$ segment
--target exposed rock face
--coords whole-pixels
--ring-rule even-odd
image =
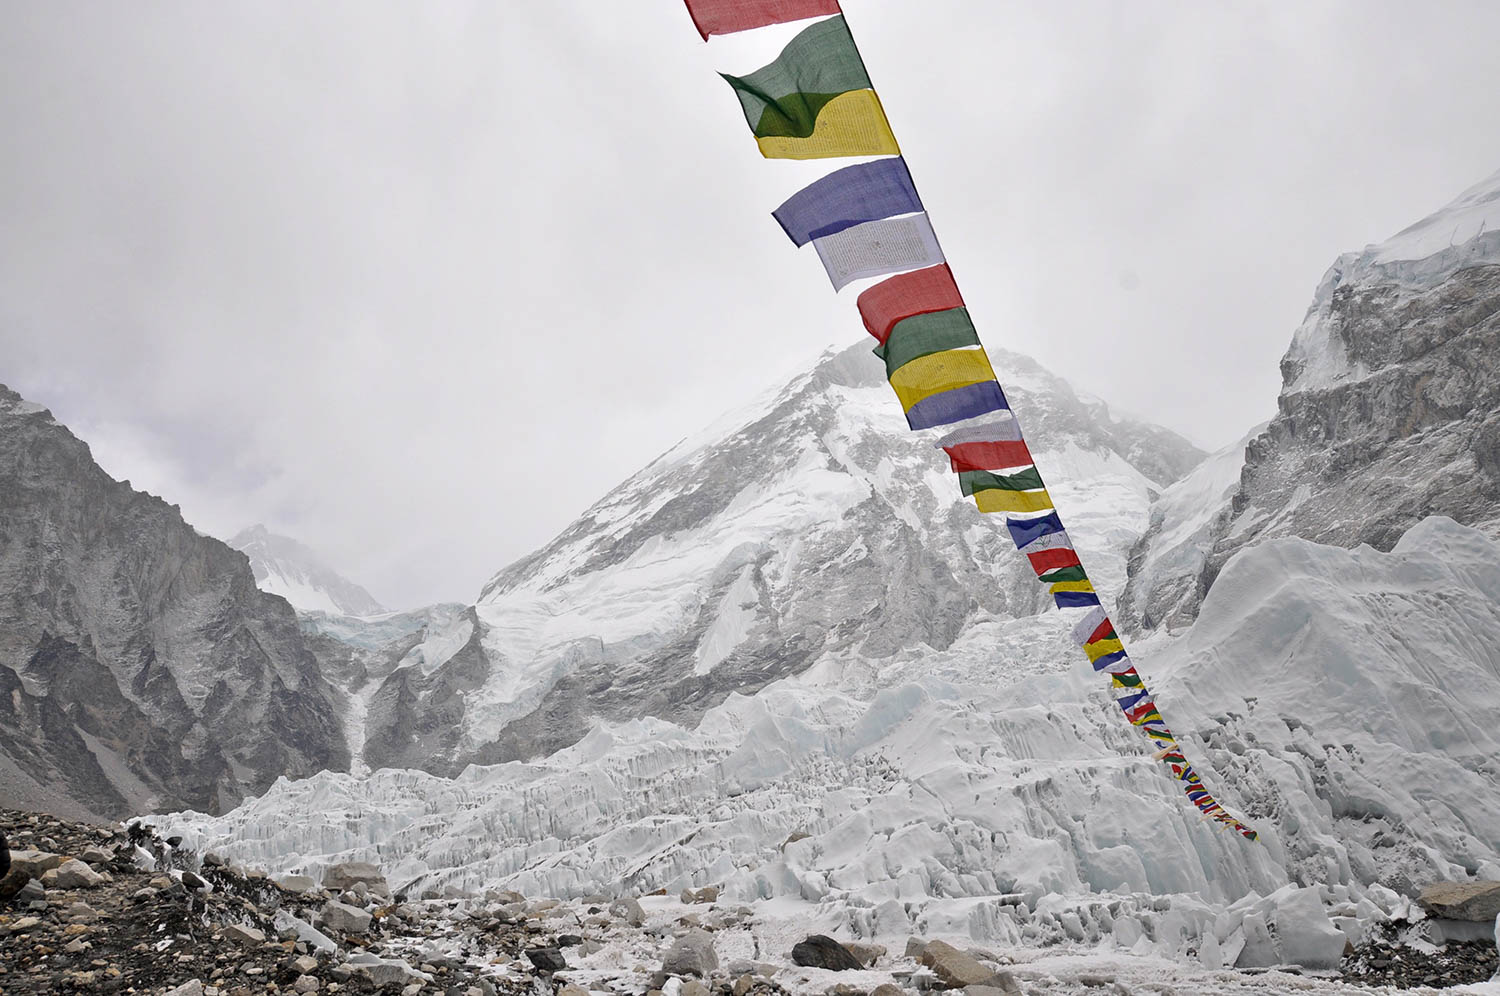
[[[610,493],[545,547],[495,575],[473,608],[395,638],[364,666],[368,675],[388,674],[370,697],[362,758],[373,767],[399,766],[452,775],[470,764],[536,757],[579,741],[596,721],[654,716],[690,724],[734,693],[747,694],[841,651],[881,660],[947,648],[977,620],[1031,617],[1050,603],[997,521],[985,521],[959,488],[931,439],[909,432],[876,360],[862,344],[833,355],[783,389],[676,447]],[[1024,356],[994,352],[996,367],[1096,583],[1116,593],[1124,584],[1126,552],[1146,526],[1152,497],[1203,458],[1190,443],[1158,427],[1117,419]],[[1050,666],[1067,648],[1005,648],[1033,669]]]
[[[222,811],[284,774],[299,777],[325,768],[346,769],[349,759],[331,706],[332,696],[286,602],[258,591],[244,556],[190,528],[175,507],[110,478],[93,461],[87,447],[41,408],[0,386],[0,803],[113,817],[162,807]]]
[[[1365,542],[1387,551],[1409,527],[1437,513],[1500,536],[1500,176],[1498,172],[1440,211],[1382,244],[1342,256],[1325,275],[1282,363],[1283,385],[1275,418],[1246,445],[1239,483],[1227,505],[1206,516],[1204,508],[1160,509],[1165,520],[1135,553],[1125,620],[1149,628],[1189,623],[1218,573],[1233,553],[1265,539],[1292,535],[1349,548]],[[1180,557],[1171,551],[1184,532],[1194,533],[1192,556]]]

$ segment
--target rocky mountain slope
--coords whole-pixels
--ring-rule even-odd
[[[1207,551],[1201,558],[1166,555],[1179,538],[1148,536],[1137,558],[1145,569],[1132,581],[1127,618],[1133,623],[1180,626],[1190,621],[1217,574],[1236,551],[1268,538],[1293,535],[1348,547],[1366,543],[1388,550],[1411,525],[1432,514],[1444,515],[1500,536],[1500,220],[1500,173],[1496,173],[1427,218],[1382,243],[1340,257],[1325,275],[1281,365],[1283,381],[1276,417],[1245,446],[1238,487],[1208,516],[1204,505],[1185,510]],[[1228,471],[1234,456],[1227,453],[1219,463]],[[1167,534],[1184,527],[1167,522]]]
[[[960,492],[941,452],[908,430],[867,344],[826,357],[806,375],[682,443],[599,501],[551,543],[493,577],[473,609],[393,645],[388,656],[389,677],[369,697],[363,756],[367,764],[456,774],[465,764],[541,756],[576,742],[599,720],[626,721],[649,716],[690,724],[733,694],[747,694],[832,656],[892,661],[907,653],[945,651],[968,629],[1036,616],[1047,600],[997,521],[985,520]],[[1106,591],[1121,590],[1129,547],[1145,528],[1151,498],[1201,460],[1201,452],[1165,429],[1116,418],[1025,357],[996,352],[994,361],[1091,574]],[[1026,632],[997,650],[1017,672],[1053,669],[1073,656],[1058,626],[1044,632]],[[420,645],[420,666],[396,664]]]
[[[335,696],[303,642],[296,618],[285,601],[258,591],[244,555],[191,529],[176,507],[112,479],[94,463],[87,447],[41,407],[0,386],[0,798],[5,804],[112,815],[186,806],[218,811],[264,790],[277,778],[348,766],[348,755],[331,702]]]
[[[263,591],[283,597],[299,610],[356,616],[378,615],[387,612],[369,592],[328,566],[313,550],[293,539],[270,532],[264,525],[257,524],[241,531],[228,541],[229,546],[246,554],[258,587]]]

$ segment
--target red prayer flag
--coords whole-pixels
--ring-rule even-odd
[[[728,34],[775,24],[842,13],[837,0],[685,0],[688,11],[704,40],[715,34]]]
[[[996,470],[1029,465],[1034,462],[1024,441],[980,441],[962,443],[942,448],[950,457],[952,469],[955,473],[976,470]]]
[[[1112,623],[1107,617],[1090,636],[1084,641],[1086,645],[1104,639],[1110,635],[1114,630]]]
[[[1053,549],[1027,555],[1035,571],[1039,576],[1048,571],[1063,567],[1074,566],[1080,566],[1081,562],[1074,551],[1070,549]]]
[[[948,265],[944,263],[894,276],[867,289],[858,296],[857,304],[868,332],[883,344],[897,322],[916,315],[962,307],[964,303]]]

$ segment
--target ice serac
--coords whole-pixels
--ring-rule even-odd
[[[349,759],[332,705],[333,697],[287,603],[258,591],[245,556],[189,527],[176,507],[112,479],[94,463],[88,448],[41,407],[0,386],[0,804],[111,817],[184,805],[219,811],[263,790],[278,777],[346,767]]]
[[[387,612],[371,594],[330,567],[312,550],[294,539],[270,532],[264,525],[257,524],[241,531],[228,541],[229,545],[247,555],[258,587],[262,590],[285,598],[299,610],[363,617]]]
[[[678,446],[611,491],[550,544],[492,578],[473,612],[453,620],[447,661],[428,654],[422,669],[397,668],[370,702],[368,761],[454,774],[466,764],[536,757],[576,742],[599,720],[622,722],[648,715],[690,725],[732,693],[749,693],[834,654],[891,662],[914,650],[946,650],[967,628],[1033,617],[1047,600],[996,519],[984,519],[960,490],[941,451],[907,429],[877,360],[863,344],[827,355],[812,371]],[[1151,498],[1201,460],[1202,453],[1169,431],[1111,416],[1104,404],[1083,399],[1028,358],[996,352],[995,364],[1091,573],[1105,591],[1121,590],[1127,550],[1145,528]],[[998,652],[1017,671],[1054,669],[1074,655],[1058,625],[1044,634],[1029,633]]]
[[[1007,944],[1113,943],[1174,957],[1324,967],[1343,952],[1328,913],[1376,921],[1425,881],[1500,877],[1500,774],[1493,718],[1500,708],[1500,546],[1479,532],[1438,516],[1417,525],[1392,551],[1346,550],[1289,537],[1247,549],[1232,561],[1187,636],[1142,642],[1136,656],[1195,761],[1225,803],[1246,814],[1263,836],[1255,844],[1204,822],[1109,700],[1088,667],[1018,676],[998,648],[1044,620],[974,623],[947,647],[877,659],[835,654],[750,696],[732,694],[692,726],[647,719],[597,725],[583,740],[546,758],[470,768],[454,779],[397,769],[287,781],[220,819],[181,813],[166,825],[198,844],[248,862],[317,872],[338,860],[380,858],[396,889],[512,887],[533,895],[638,894],[715,884],[726,901],[803,900],[826,932],[842,937],[954,936]]]
[[[1344,546],[1368,543],[1387,551],[1412,524],[1438,513],[1500,536],[1500,172],[1461,194],[1453,203],[1387,241],[1341,257],[1325,275],[1282,363],[1283,385],[1275,418],[1248,446],[1240,487],[1206,568],[1208,583],[1235,551],[1266,538],[1293,535]]]

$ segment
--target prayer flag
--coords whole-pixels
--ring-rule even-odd
[[[897,275],[868,288],[858,296],[857,305],[869,333],[883,344],[896,323],[916,315],[962,307],[964,303],[947,264],[934,266]]]
[[[766,158],[820,158],[838,156],[889,155],[900,153],[842,15],[814,23],[798,34],[773,62],[744,77],[720,74],[736,90],[749,125]]]
[[[1110,621],[1102,608],[1090,612],[1079,619],[1072,631],[1072,636],[1075,643],[1082,645],[1093,641],[1098,637],[1094,635]]]
[[[928,355],[907,363],[893,373],[889,379],[904,409],[909,409],[918,402],[934,394],[975,383],[994,380],[994,374],[983,349],[956,349]]]
[[[1054,507],[1047,490],[1019,491],[995,489],[979,491],[974,496],[977,508],[984,513],[1007,512],[1032,512],[1049,510]],[[1072,584],[1081,582],[1062,582],[1066,584]]]
[[[1051,513],[1031,519],[1008,519],[1006,525],[1018,550],[1025,550],[1043,537],[1056,534],[1064,534],[1062,523],[1056,513]]]
[[[911,430],[919,430],[952,424],[995,412],[1008,410],[1008,404],[997,381],[990,380],[942,392],[917,403],[905,413]]]
[[[832,234],[814,239],[813,243],[835,289],[839,290],[854,280],[929,265],[944,259],[926,214],[920,213],[862,223]]]
[[[712,35],[723,35],[775,24],[841,13],[837,0],[686,0],[687,10],[705,41]]]
[[[781,205],[773,214],[791,240],[799,247],[816,238],[833,234],[861,223],[923,211],[904,160],[897,157],[858,164],[835,171],[804,188]]]
[[[897,324],[885,342],[873,351],[884,360],[888,377],[907,363],[922,357],[947,350],[979,345],[978,335],[964,307],[907,318]]]
[[[968,470],[999,470],[1035,464],[1024,441],[999,441],[969,442],[942,447],[949,456],[952,468],[956,473]]]
[[[964,426],[947,434],[934,444],[938,449],[964,442],[1003,441],[1018,441],[1022,439],[1019,426],[1015,418],[1007,412],[1006,416],[996,419]]]
[[[1043,488],[1044,484],[1034,465],[1011,475],[1002,475],[989,471],[964,471],[959,474],[962,493],[967,497],[978,491],[992,489],[1015,490],[1030,490]]]

